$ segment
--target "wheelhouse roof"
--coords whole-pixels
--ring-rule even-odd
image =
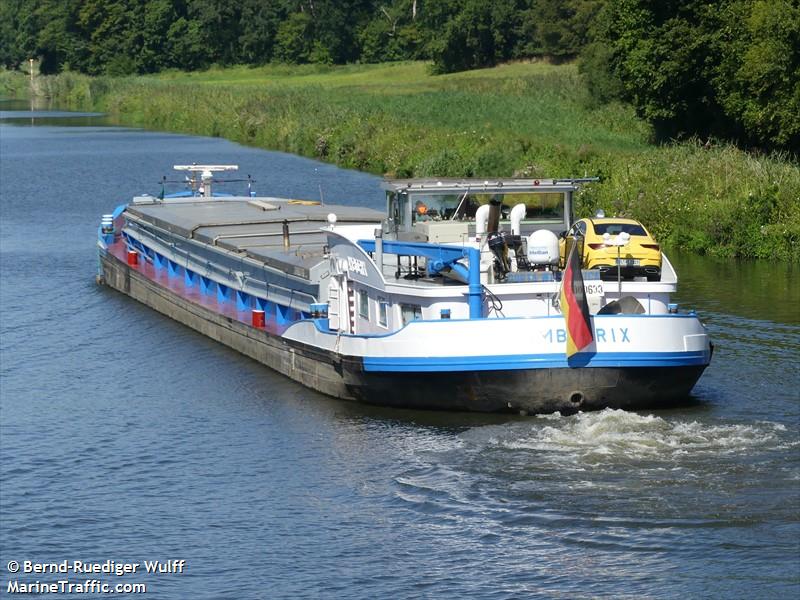
[[[532,179],[510,178],[495,179],[467,178],[417,178],[413,179],[389,179],[382,181],[381,188],[389,192],[429,194],[446,194],[471,192],[478,193],[537,192],[572,192],[577,190],[581,183],[594,181],[594,178],[552,180],[554,179]]]

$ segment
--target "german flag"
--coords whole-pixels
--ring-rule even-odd
[[[567,337],[567,343],[566,354],[568,358],[585,348],[593,342],[593,335],[581,268],[581,261],[577,249],[579,243],[575,243],[572,247],[563,273],[560,300],[560,307],[566,323]]]

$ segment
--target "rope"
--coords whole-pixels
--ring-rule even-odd
[[[502,313],[503,304],[499,297],[496,296],[487,286],[482,284],[482,287],[486,295],[489,302],[489,308],[487,316],[491,314],[493,311],[500,315],[501,317],[505,318],[503,311]]]

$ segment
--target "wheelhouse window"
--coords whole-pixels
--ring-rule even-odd
[[[501,203],[501,217],[508,220],[512,208],[518,204],[524,204],[526,208],[525,219],[540,222],[564,222],[564,193],[558,192],[515,193],[474,193],[466,192],[462,194],[431,194],[417,193],[410,197],[412,222],[445,220],[468,221],[474,220],[477,209],[482,205],[488,204],[493,198]],[[390,199],[390,209],[392,204]]]
[[[408,197],[404,194],[390,193],[388,196],[388,208],[387,212],[391,230],[404,229],[406,222],[406,207],[405,205],[408,201]]]
[[[378,297],[378,321],[380,326],[387,327],[388,325],[388,313],[389,305],[388,301],[384,298]]]
[[[524,203],[526,207],[526,212],[525,219],[539,221],[553,221],[564,222],[564,205],[565,203],[564,194],[559,192],[551,192],[549,193],[516,194],[506,196],[505,202],[512,206],[518,203]]]
[[[369,298],[368,294],[366,290],[358,290],[358,312],[360,317],[364,319],[369,320]]]
[[[401,312],[402,324],[405,325],[412,321],[422,319],[422,314],[421,307],[417,305],[401,304]]]

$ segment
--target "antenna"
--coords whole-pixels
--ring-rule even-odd
[[[191,165],[174,165],[173,169],[177,171],[203,172],[204,171],[214,172],[231,171],[238,171],[238,165],[201,165],[193,164]]]
[[[203,197],[211,197],[212,193],[211,189],[213,181],[213,172],[238,171],[238,165],[201,165],[193,164],[191,165],[174,165],[173,169],[177,171],[187,171],[193,174],[191,179],[193,192],[197,183],[197,176],[200,175],[200,181],[198,190]]]

